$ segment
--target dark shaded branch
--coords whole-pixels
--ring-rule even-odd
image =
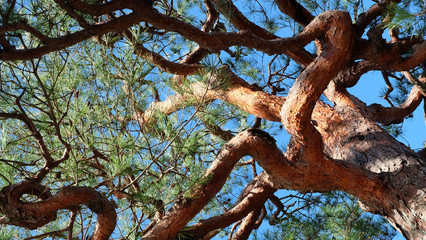
[[[152,51],[150,51],[144,47],[142,43],[138,43],[133,47],[135,47],[135,51],[136,55],[145,59],[159,68],[164,71],[167,72],[174,74],[183,75],[188,75],[193,74],[202,69],[200,65],[196,64],[177,63],[173,62],[170,61],[166,59],[159,54]]]
[[[97,25],[93,25],[84,29],[80,31],[63,36],[54,38],[43,37],[48,40],[46,44],[37,48],[23,49],[15,50],[17,49],[4,49],[0,50],[0,60],[26,60],[40,57],[48,53],[64,49],[67,47],[72,46],[78,43],[88,39],[94,36],[99,36],[111,32],[119,32],[124,30],[141,21],[142,17],[136,14],[129,14],[108,22],[104,24]],[[2,27],[8,27],[7,25]]]
[[[255,48],[268,54],[278,54],[283,53],[288,55],[294,59],[299,63],[305,66],[311,62],[312,58],[308,52],[303,49],[304,46],[316,37],[315,32],[306,31],[292,38],[288,38],[269,40],[263,39],[250,32],[229,33],[223,32],[211,33],[207,33],[183,21],[160,13],[151,7],[147,7],[143,2],[132,2],[128,1],[129,6],[135,12],[120,17],[103,24],[90,26],[80,31],[60,37],[49,39],[48,43],[42,46],[35,48],[22,50],[8,49],[3,49],[0,53],[0,59],[7,60],[25,60],[39,57],[45,54],[71,46],[94,36],[99,36],[109,32],[119,32],[124,30],[137,23],[144,21],[158,28],[176,32],[189,39],[199,44],[203,48],[208,49],[212,52],[228,49],[231,46],[237,45]]]
[[[299,3],[295,0],[275,0],[275,2],[280,10],[282,12],[290,17],[303,26],[307,26],[315,17],[306,9]]]
[[[211,33],[206,33],[195,27],[187,23],[175,18],[167,16],[149,8],[139,8],[134,10],[140,15],[144,17],[143,21],[145,21],[160,29],[176,32],[189,39],[199,44],[203,48],[209,49],[212,52],[216,52],[227,49],[231,46],[243,46],[255,48],[268,54],[276,54],[283,53],[295,59],[299,64],[306,65],[312,61],[312,56],[306,51],[301,48],[313,39],[310,32],[303,33],[293,38],[287,38],[268,40],[261,38],[250,32],[244,31],[236,33],[223,32]]]
[[[138,7],[151,7],[151,5],[145,2],[147,1],[116,0],[104,2],[100,4],[95,4],[85,2],[87,1],[75,0],[72,1],[67,1],[66,4],[71,8],[78,11],[94,16],[99,16],[107,14],[119,10],[128,9],[135,7],[135,3]]]
[[[247,30],[261,38],[269,40],[279,38],[265,29],[252,22],[245,17],[238,9],[231,0],[213,0],[213,1],[220,12],[239,30]]]
[[[396,71],[406,71],[413,68],[426,60],[426,41],[417,39],[413,39],[409,41],[403,40],[397,43],[388,44],[383,50],[375,54],[370,50],[370,46],[363,43],[360,46],[360,41],[357,42],[358,46],[356,46],[354,51],[355,55],[354,58],[357,59],[361,58],[366,59],[361,61],[349,64],[339,72],[333,80],[337,85],[344,87],[351,87],[355,85],[363,74],[373,70]],[[406,54],[410,52],[410,55],[406,57],[401,57]]]
[[[0,26],[0,35],[12,31],[22,30],[26,31],[37,38],[44,44],[48,44],[53,41],[54,41],[54,39],[47,36],[42,33],[36,29],[32,27],[32,26],[25,22],[15,22],[17,23],[13,23],[5,25]]]
[[[66,3],[62,0],[55,0],[56,3],[63,9],[73,18],[81,25],[79,26],[85,27],[83,28],[89,27],[89,23],[82,17],[78,14]],[[71,2],[77,2],[75,1],[68,1]]]

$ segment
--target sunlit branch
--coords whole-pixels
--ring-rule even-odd
[[[303,30],[309,31],[312,28],[318,31],[320,28],[325,35],[322,43],[328,46],[315,61],[304,70],[296,80],[289,92],[289,94],[281,110],[282,123],[289,133],[304,145],[312,150],[318,149],[317,155],[322,153],[322,143],[320,135],[314,128],[311,123],[311,115],[316,102],[328,85],[330,81],[350,59],[350,54],[353,43],[352,27],[349,14],[342,12],[334,11],[330,11],[320,15]]]
[[[231,239],[234,240],[241,240],[248,239],[254,228],[255,230],[256,223],[260,215],[262,210],[258,208],[249,213],[242,221],[237,231],[233,234]]]
[[[273,188],[267,175],[264,172],[251,181],[244,189],[241,194],[237,203],[229,210],[218,216],[215,216],[201,221],[193,225],[189,226],[189,230],[184,230],[184,233],[190,234],[196,238],[201,238],[208,233],[217,229],[221,229],[228,226],[233,223],[244,218],[248,213],[262,205],[266,202],[270,195],[274,193],[277,190]]]

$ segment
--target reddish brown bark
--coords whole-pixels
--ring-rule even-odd
[[[31,180],[27,180],[20,183],[3,188],[0,193],[0,207],[5,216],[0,219],[0,224],[9,224],[24,227],[30,229],[36,229],[56,219],[57,210],[63,209],[74,210],[79,208],[83,204],[87,206],[91,210],[97,214],[97,225],[91,239],[95,240],[108,240],[116,226],[116,219],[115,204],[107,199],[100,193],[89,187],[63,187],[56,195],[51,195],[48,189]],[[29,194],[37,197],[41,201],[31,202],[24,202],[20,199],[25,194]]]
[[[263,173],[257,177],[252,180],[245,188],[242,192],[236,204],[230,209],[221,215],[212,217],[201,221],[200,222],[190,226],[189,229],[183,232],[184,235],[189,235],[196,239],[202,238],[217,229],[225,228],[233,223],[238,221],[242,219],[250,213],[253,209],[257,209],[261,206],[263,206],[267,199],[277,190],[271,186],[271,182],[267,174]]]

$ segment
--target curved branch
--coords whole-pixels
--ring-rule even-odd
[[[137,14],[133,14],[126,15],[110,21],[104,24],[96,25],[92,25],[80,31],[63,36],[55,38],[42,37],[47,40],[48,40],[45,45],[36,48],[26,49],[19,49],[17,50],[12,48],[4,49],[0,50],[0,60],[26,60],[40,57],[51,52],[61,50],[74,45],[95,36],[99,36],[111,32],[119,32],[124,30],[141,21],[142,17]],[[9,25],[6,25],[5,28],[9,27]]]
[[[318,149],[319,153],[322,153],[321,145],[322,145],[319,133],[314,129],[311,123],[311,116],[316,102],[326,88],[330,81],[350,59],[353,42],[353,34],[350,16],[347,13],[338,11],[330,11],[321,14],[310,23],[304,30],[309,31],[318,31],[325,34],[323,41],[324,48],[320,56],[304,70],[296,80],[289,92],[287,99],[282,108],[281,112],[282,122],[289,133],[300,141],[310,147]]]
[[[192,25],[180,20],[160,13],[151,7],[146,5],[143,1],[129,1],[125,4],[135,12],[120,17],[103,24],[90,26],[80,31],[60,37],[48,39],[48,43],[40,47],[29,49],[24,49],[16,50],[12,48],[3,49],[0,52],[0,59],[5,60],[27,60],[32,58],[36,58],[51,52],[64,49],[95,36],[99,36],[111,32],[119,32],[124,30],[137,23],[145,21],[160,29],[176,32],[192,41],[196,42],[203,48],[207,49],[212,52],[216,52],[227,49],[231,46],[244,46],[254,48],[269,54],[278,54],[283,53],[293,58],[300,64],[305,66],[312,61],[312,56],[302,47],[317,37],[314,32],[306,31],[294,37],[268,40],[261,38],[250,32],[245,31],[236,33],[221,32],[211,33],[207,33],[199,29]],[[82,3],[80,0],[76,2]]]
[[[385,191],[377,175],[366,172],[357,166],[328,159],[324,161],[319,161],[320,165],[308,164],[308,159],[304,159],[298,163],[288,161],[276,145],[273,138],[263,131],[256,129],[249,129],[238,134],[226,144],[221,149],[215,159],[206,172],[198,185],[191,189],[183,196],[176,200],[175,204],[162,220],[161,219],[143,239],[169,239],[174,237],[191,219],[197,215],[222,187],[226,181],[238,160],[247,155],[249,155],[256,159],[261,167],[270,175],[274,184],[273,188],[283,188],[296,189],[302,191],[326,191],[338,189],[354,193],[367,201],[381,201],[371,193]],[[314,179],[305,179],[307,175],[317,177]],[[335,172],[343,173],[336,177]],[[352,181],[357,178],[356,182]]]
[[[421,87],[417,86],[413,86],[410,93],[408,97],[404,103],[397,107],[384,107],[378,104],[373,104],[367,107],[367,111],[368,117],[372,120],[380,123],[384,125],[388,125],[397,123],[401,123],[404,119],[406,117],[410,114],[415,111],[422,101],[423,97]]]
[[[207,11],[207,18],[204,24],[203,25],[202,31],[209,32],[213,30],[214,24],[219,18],[219,14],[210,0],[203,0],[205,6]]]
[[[268,199],[276,190],[272,185],[266,173],[262,172],[261,174],[254,179],[245,187],[240,195],[238,202],[236,203],[234,207],[219,216],[215,216],[197,223],[188,227],[188,230],[184,231],[184,234],[189,234],[195,239],[202,239],[206,235],[212,231],[217,229],[221,229],[226,227],[233,223],[242,219],[253,210],[258,208],[264,204]]]
[[[208,49],[212,52],[217,52],[221,50],[224,50],[232,46],[244,46],[254,48],[269,54],[277,54],[282,53],[291,57],[301,64],[306,65],[312,61],[312,56],[306,51],[302,47],[315,38],[311,32],[304,32],[292,38],[284,38],[268,40],[263,39],[252,33],[247,31],[243,31],[236,33],[223,32],[209,33],[204,32],[192,25],[178,19],[164,15],[150,8],[135,8],[134,11],[143,17],[143,21],[145,21],[160,29],[176,32],[192,41],[196,42],[203,48]]]
[[[106,240],[110,237],[116,226],[116,213],[114,208],[115,204],[107,199],[100,193],[89,187],[64,187],[56,194],[52,196],[47,188],[27,180],[23,182],[3,188],[0,192],[0,211],[9,218],[5,223],[19,226],[31,229],[36,229],[56,219],[57,210],[64,209],[72,210],[78,208],[81,204],[85,204],[91,210],[97,214],[97,224],[92,237],[93,240]],[[27,202],[22,202],[20,199],[23,194],[29,194],[37,196],[41,201],[31,203]]]
[[[402,57],[399,59],[395,59],[395,55],[394,57],[394,61],[390,62],[386,69],[386,70],[397,71],[407,71],[415,67],[426,60],[426,41],[423,40],[418,44],[415,45],[409,50],[411,53],[409,57]]]
[[[359,80],[361,76],[369,71],[374,70],[401,71],[406,71],[413,68],[426,60],[426,41],[415,41],[416,44],[411,47],[409,43],[406,47],[399,44],[394,44],[386,48],[382,52],[375,54],[371,54],[365,50],[369,47],[361,48],[366,53],[362,53],[357,50],[353,51],[358,53],[359,57],[367,59],[365,60],[353,63],[342,69],[333,80],[338,85],[344,87],[353,87]],[[410,53],[410,57],[401,57],[406,53]]]
[[[266,40],[280,39],[279,37],[270,32],[247,19],[230,0],[223,1],[221,0],[213,0],[219,10],[238,30],[243,31],[248,31],[256,36]],[[303,66],[307,66],[311,61],[312,63],[313,58],[307,51],[299,47],[294,47],[296,48],[289,49],[286,54],[293,59],[299,64]]]
[[[345,67],[333,78],[333,82],[337,85],[343,87],[352,87],[356,85],[363,74],[367,73],[369,71],[377,69],[380,69],[379,65],[375,62],[368,61],[364,61],[366,60],[358,62],[352,63]]]

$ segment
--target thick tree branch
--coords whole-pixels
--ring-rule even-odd
[[[378,3],[374,5],[368,10],[365,12],[360,14],[357,21],[354,25],[355,29],[355,32],[358,37],[360,37],[363,35],[364,31],[369,24],[377,17],[381,15],[386,6],[391,2],[399,3],[401,1],[399,0],[383,0]]]
[[[274,140],[267,134],[261,130],[253,129],[249,129],[238,134],[223,147],[205,174],[199,185],[189,190],[190,191],[177,200],[173,207],[166,215],[143,239],[168,239],[175,236],[208,202],[221,188],[238,160],[244,156],[249,155],[256,159],[264,170],[271,176],[275,187],[296,189],[300,191],[326,191],[337,189],[348,191],[357,195],[364,197],[366,201],[381,201],[371,194],[373,191],[384,191],[377,176],[371,175],[363,171],[358,167],[349,165],[328,159],[327,161],[321,161],[321,165],[307,165],[305,159],[299,163],[295,162],[289,162],[275,144]],[[316,176],[316,178],[308,180],[302,176]],[[344,174],[337,176],[331,173],[339,172]],[[352,183],[353,179],[360,180]],[[209,181],[209,179],[214,179],[214,181]]]
[[[386,177],[382,180],[387,187],[386,191],[381,193],[375,192],[374,196],[380,194],[383,199],[380,203],[373,201],[362,202],[364,210],[378,213],[384,216],[409,239],[420,239],[424,235],[425,225],[424,220],[419,217],[425,210],[425,206],[420,206],[419,202],[424,201],[425,191],[425,182],[418,179],[426,179],[426,173],[423,167],[424,163],[418,155],[404,145],[398,142],[380,127],[367,117],[365,105],[348,95],[338,87],[327,89],[326,95],[334,104],[335,113],[339,115],[330,115],[329,123],[318,122],[317,128],[321,133],[326,147],[326,151],[333,159],[344,159],[362,167],[367,171],[379,173]],[[399,194],[402,198],[406,199],[403,203],[395,199],[395,194]],[[414,192],[410,189],[420,189]],[[334,151],[330,149],[339,149],[339,151]],[[395,209],[403,209],[402,212]],[[356,123],[352,119],[357,119]]]
[[[215,33],[206,33],[191,25],[175,18],[167,16],[149,8],[139,8],[133,10],[145,18],[143,20],[158,28],[179,33],[183,36],[199,44],[203,48],[209,49],[212,52],[216,52],[227,49],[231,46],[243,46],[255,48],[268,54],[276,54],[283,53],[292,57],[302,65],[308,65],[313,58],[301,48],[313,39],[310,33],[306,32],[292,38],[286,38],[267,40],[261,38],[250,32],[244,31],[236,33],[221,32]]]
[[[302,47],[308,43],[316,36],[312,36],[312,33],[306,31],[292,38],[287,38],[268,40],[261,38],[250,32],[226,33],[219,32],[215,33],[207,33],[183,21],[160,13],[142,2],[129,2],[127,7],[132,8],[135,12],[120,17],[103,24],[90,26],[80,31],[60,37],[54,38],[42,37],[48,39],[48,43],[37,48],[17,50],[13,49],[3,49],[0,53],[0,59],[5,60],[25,60],[39,57],[53,51],[61,50],[94,36],[99,36],[111,32],[120,32],[139,22],[145,21],[160,29],[176,32],[189,39],[199,44],[203,48],[208,49],[212,52],[223,50],[235,45],[255,48],[268,54],[276,54],[283,53],[288,55],[293,58],[302,65],[308,65],[312,60],[312,58]],[[9,29],[6,24],[5,28]]]
[[[185,232],[185,234],[189,234],[195,239],[199,239],[206,235],[210,232],[215,230],[224,228],[239,220],[243,219],[247,214],[263,205],[268,199],[276,190],[271,184],[270,179],[268,179],[268,175],[263,172],[249,183],[242,192],[240,196],[238,201],[233,208],[218,216],[215,216],[205,220],[201,220],[200,222],[190,226]]]
[[[339,72],[333,80],[337,85],[344,87],[351,87],[355,85],[363,74],[373,70],[400,71],[406,71],[420,64],[426,60],[426,41],[420,40],[419,39],[407,42],[403,41],[396,43],[392,43],[387,46],[380,52],[373,54],[370,48],[370,45],[360,46],[355,47],[355,59],[363,58],[364,60],[349,64]],[[409,57],[402,57],[408,53],[409,53]]]
[[[221,0],[215,0],[213,1],[219,10],[225,17],[229,19],[232,24],[240,31],[248,31],[253,34],[263,39],[270,40],[279,39],[279,37],[270,32],[247,19],[230,0],[223,1]],[[289,50],[286,54],[293,59],[298,63],[303,66],[307,66],[313,59],[311,55],[306,51],[302,48],[294,48]]]
[[[322,40],[324,49],[319,57],[304,70],[296,80],[289,92],[289,94],[281,110],[281,115],[284,126],[291,135],[299,140],[309,148],[319,148],[319,153],[322,153],[320,136],[316,131],[311,124],[311,115],[317,100],[328,85],[330,81],[350,59],[353,42],[353,37],[350,17],[347,13],[335,11],[332,11],[321,14],[304,29],[308,31],[312,28],[316,30],[321,29],[325,35]]]
[[[5,187],[0,191],[0,210],[8,219],[3,219],[3,224],[10,224],[32,229],[38,228],[56,219],[57,210],[64,209],[73,210],[84,204],[97,214],[97,225],[92,237],[93,240],[107,240],[115,229],[116,221],[116,213],[114,207],[114,203],[105,198],[103,195],[89,187],[64,187],[56,194],[52,196],[47,188],[27,180],[18,184]],[[31,194],[41,199],[41,201],[35,202],[22,202],[21,197],[25,194]]]

